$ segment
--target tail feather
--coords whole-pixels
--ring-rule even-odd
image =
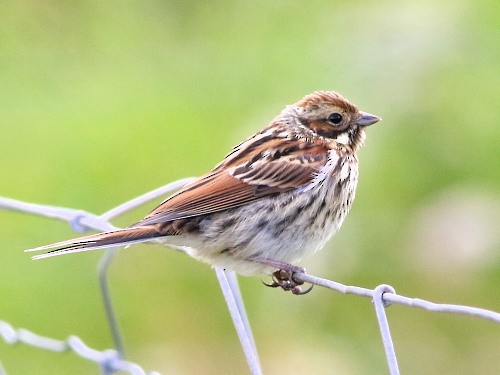
[[[100,233],[60,242],[26,250],[27,252],[36,251],[42,251],[51,250],[46,253],[38,255],[32,257],[32,259],[40,259],[59,255],[99,249],[128,245],[145,241],[162,236],[154,226],[145,226],[141,227],[129,228],[115,231]]]

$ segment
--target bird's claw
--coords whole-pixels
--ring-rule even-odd
[[[314,285],[312,285],[307,289],[303,291],[299,286],[305,283],[294,280],[293,275],[298,271],[285,270],[281,269],[276,271],[272,274],[272,278],[273,282],[269,284],[264,282],[262,283],[269,287],[274,287],[272,288],[281,287],[285,291],[290,291],[296,295],[301,295],[309,293],[313,288]]]

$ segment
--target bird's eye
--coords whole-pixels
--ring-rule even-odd
[[[337,113],[333,113],[328,116],[328,121],[334,124],[339,124],[342,120],[343,119],[341,114]]]

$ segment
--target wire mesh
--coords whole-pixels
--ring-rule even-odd
[[[117,350],[111,349],[101,351],[93,349],[86,345],[80,337],[73,335],[64,340],[59,340],[52,338],[41,336],[26,329],[22,328],[15,329],[8,323],[4,321],[0,321],[0,335],[7,344],[22,344],[31,346],[40,349],[56,352],[64,352],[71,351],[80,357],[98,364],[102,374],[109,375],[120,371],[135,375],[158,375],[158,372],[147,372],[139,365],[122,359],[120,354]],[[0,365],[0,374],[7,374],[6,370]]]
[[[107,272],[115,254],[115,249],[108,249],[98,266],[99,281],[108,323],[114,342],[115,349],[101,351],[90,348],[78,337],[73,335],[63,341],[41,336],[22,328],[14,329],[8,322],[0,321],[0,335],[7,344],[26,344],[37,348],[59,352],[72,351],[79,356],[98,364],[102,374],[109,375],[122,371],[132,374],[147,374],[138,364],[124,360],[124,346],[111,301],[111,297],[107,285]],[[370,298],[373,302],[389,369],[391,375],[399,374],[397,358],[385,309],[392,303],[434,312],[466,315],[495,322],[500,324],[500,313],[475,307],[449,304],[439,304],[421,299],[407,297],[396,294],[395,289],[388,285],[380,285],[373,289],[350,286],[304,273],[297,273],[293,276],[296,281],[309,283],[341,293]],[[183,186],[193,179],[183,179],[154,190],[116,207],[101,215],[97,215],[80,210],[29,203],[7,198],[0,197],[0,208],[14,210],[67,221],[75,231],[82,232],[89,229],[94,229],[103,231],[117,229],[108,221],[153,199],[164,195]],[[236,277],[233,272],[216,269],[218,279],[231,316],[240,340],[251,374],[256,375],[262,374],[261,366],[255,342],[245,310]],[[0,375],[6,374],[6,370],[0,365]],[[159,373],[150,371],[151,375]]]

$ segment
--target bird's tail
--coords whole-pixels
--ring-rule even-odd
[[[51,250],[46,253],[38,255],[32,257],[32,259],[40,259],[59,255],[106,248],[128,245],[140,242],[144,242],[161,236],[162,234],[153,226],[145,226],[141,227],[129,228],[113,231],[100,233],[60,242],[31,249],[25,251],[40,251]]]

